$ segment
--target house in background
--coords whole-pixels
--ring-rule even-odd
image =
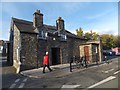
[[[8,41],[2,40],[0,40],[0,56],[3,57],[7,57],[8,47],[7,49],[8,45]]]
[[[33,15],[33,19],[32,23],[31,21],[21,20],[23,19],[12,18],[11,23],[10,31],[10,35],[9,54],[9,61],[12,62],[13,65],[16,69],[16,73],[17,73],[21,70],[29,69],[34,68],[42,67],[43,57],[44,56],[46,51],[50,52],[49,53],[49,57],[50,65],[64,64],[69,62],[72,57],[75,56],[80,56],[82,52],[81,51],[83,50],[79,49],[80,46],[87,43],[88,41],[83,37],[79,37],[65,29],[65,25],[64,21],[60,16],[56,21],[56,26],[53,26],[44,24],[43,19],[43,14],[39,11],[41,10],[36,10],[36,11]],[[101,51],[101,47],[100,42],[96,44],[91,43],[90,45],[96,45],[96,48],[98,48],[98,55],[100,55]],[[101,61],[101,56],[98,57],[100,58],[99,61]],[[91,62],[92,64],[92,61]]]
[[[0,53],[2,57],[3,47],[3,40],[0,40]]]

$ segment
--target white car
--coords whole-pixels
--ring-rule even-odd
[[[119,52],[115,55],[120,56],[120,52]]]

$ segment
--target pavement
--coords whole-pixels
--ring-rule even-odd
[[[7,63],[7,60],[3,60],[1,61],[0,59],[0,70],[3,75],[5,74],[9,74],[14,73],[15,75],[16,71],[15,68],[13,66],[9,66]]]
[[[46,70],[44,74],[42,73],[43,67],[36,69],[28,70],[20,72],[20,74],[21,74],[28,77],[37,78],[49,78],[60,77],[65,76],[71,74],[70,70],[69,69],[69,64],[60,64],[62,65],[58,65],[50,66],[50,68],[54,71],[50,72],[46,66]]]
[[[71,73],[70,71],[70,64],[59,64],[61,65],[50,66],[53,71],[51,72],[50,73],[47,67],[46,68],[46,73],[42,74],[44,73],[42,73],[43,67],[36,69],[28,70],[19,72],[21,73],[19,74],[21,74],[28,77],[35,78],[56,78],[54,77],[58,78],[66,76],[74,73],[82,71],[86,69],[88,69],[84,67],[76,68],[75,66],[74,70],[73,68]],[[88,67],[89,68],[95,67],[98,66],[96,63],[92,63],[94,64],[89,64]],[[102,63],[99,63],[99,65],[108,64],[104,62],[100,62]]]
[[[20,72],[21,75],[34,78],[52,78],[57,77],[58,78],[66,76],[76,72],[82,71],[86,69],[87,68],[80,67],[82,68],[75,68],[71,71],[73,72],[70,72],[70,64],[69,63],[67,64],[62,64],[58,65],[50,66],[51,67],[53,71],[51,72],[50,73],[47,67],[46,68],[46,73],[44,74],[42,73],[43,67],[36,69],[27,70],[23,71]],[[15,68],[12,66],[8,66],[6,60],[2,60],[2,67],[1,65],[2,69],[1,67],[2,74],[15,73]],[[97,63],[92,63],[94,64],[90,64],[89,63],[88,68],[93,67],[99,66],[95,64]],[[98,64],[100,65],[106,64],[104,61],[100,63]],[[112,61],[111,59],[110,61]]]

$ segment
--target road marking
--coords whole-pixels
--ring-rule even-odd
[[[99,85],[109,81],[116,78],[117,77],[111,76],[95,84],[88,87],[89,88],[93,88]]]
[[[15,88],[16,84],[16,83],[20,81],[20,79],[16,79],[12,85],[11,84],[10,88]]]
[[[81,85],[64,85],[60,88],[76,88],[80,86]]]
[[[16,79],[12,85],[11,84],[10,88],[15,88],[16,84],[20,81],[20,79]],[[18,88],[23,88],[25,84],[25,83],[27,80],[27,78],[25,78],[22,82]]]
[[[19,87],[17,88],[23,88],[25,84],[26,83],[21,83]]]
[[[114,73],[114,74],[118,74],[120,71],[120,70],[115,72]]]
[[[20,79],[16,79],[15,82],[16,83],[20,81]]]
[[[22,81],[25,82],[27,81],[27,78],[26,78]]]
[[[103,71],[101,72],[108,73],[114,70],[115,69],[109,69],[111,70]]]
[[[9,87],[11,88],[15,88],[16,84],[13,84]]]

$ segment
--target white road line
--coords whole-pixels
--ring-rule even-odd
[[[13,84],[9,87],[11,88],[15,88],[16,84]]]
[[[16,79],[15,82],[16,83],[20,81],[20,79]]]
[[[27,81],[27,78],[26,78],[22,81],[25,82]]]
[[[114,73],[114,74],[118,74],[120,71],[120,70],[115,72]]]
[[[103,71],[104,73],[108,73],[114,70],[115,69],[109,69],[111,70]]]
[[[23,88],[25,84],[26,83],[21,83],[19,87],[17,88]]]
[[[93,88],[99,85],[109,81],[116,78],[117,77],[111,76],[95,84],[88,87],[89,88]]]
[[[76,88],[80,86],[81,85],[64,85],[60,88]]]
[[[16,79],[12,85],[11,84],[10,88],[15,88],[16,84],[16,83],[20,81],[20,79]]]

